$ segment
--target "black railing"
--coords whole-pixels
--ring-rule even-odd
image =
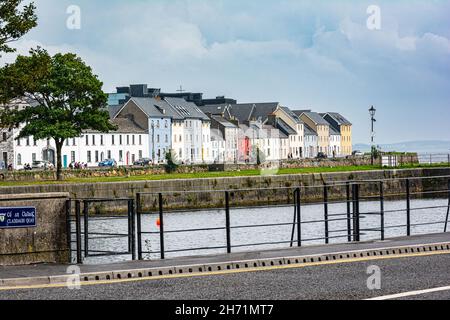
[[[188,196],[191,202],[194,197],[202,198],[209,192],[212,205],[215,199],[222,198],[223,207],[211,206],[212,210],[223,209],[225,222],[221,227],[217,225],[199,228],[173,229],[167,230],[167,226],[164,221],[165,213],[174,212],[177,205],[182,208],[183,204],[173,202],[173,193],[137,193],[138,249],[138,259],[143,259],[143,254],[158,254],[161,259],[165,258],[167,253],[176,253],[215,250],[222,250],[230,254],[233,248],[254,247],[285,244],[301,246],[306,243],[311,242],[323,241],[327,244],[333,239],[339,239],[344,238],[348,241],[361,241],[362,236],[367,236],[373,233],[379,233],[379,240],[386,240],[386,230],[404,228],[407,236],[413,235],[413,228],[422,226],[443,225],[446,232],[450,210],[450,177],[438,177],[447,180],[446,189],[427,190],[425,187],[416,185],[427,179],[435,179],[436,177],[424,178],[392,179],[369,181],[358,181],[342,183],[330,183],[319,186],[284,187],[269,189],[237,189],[217,191],[193,191],[175,192],[182,198]],[[241,204],[246,202],[245,194],[259,192],[265,194],[271,192],[288,197],[284,207],[293,209],[293,221],[285,221],[273,223],[241,224],[235,225],[231,224],[231,214],[233,210],[244,207],[260,209],[261,205],[246,206]],[[171,234],[188,234],[190,240],[196,232],[212,232],[214,231],[225,231],[224,244],[174,248],[173,243],[171,249],[166,248],[167,241],[166,237]],[[268,237],[267,241],[239,243],[234,242],[232,238],[232,230],[250,230],[248,234],[255,234],[259,228],[292,227],[289,232],[290,238],[280,240]],[[422,210],[432,210],[447,208],[446,220],[420,222],[413,223],[413,213]],[[442,198],[444,193],[449,200],[447,205],[430,205],[412,208],[413,200],[420,198],[427,198],[438,195]],[[159,231],[142,231],[142,215],[157,212],[159,219]],[[313,219],[307,220],[302,215],[302,208],[308,205],[323,205],[323,219],[317,220]],[[145,236],[159,236],[159,250],[142,250],[142,241]],[[323,224],[322,231],[323,236],[306,237],[302,232],[302,227]],[[404,223],[386,224],[386,217],[405,212]],[[394,201],[401,201],[405,200],[405,208],[397,209],[386,209],[385,204]],[[307,197],[311,198],[311,189],[320,189],[323,196],[307,201],[301,201]],[[380,216],[377,225],[363,226],[360,224],[370,217],[373,225],[373,216]],[[389,192],[389,184],[395,182],[401,185],[402,192]],[[332,213],[329,208],[338,204],[345,205],[345,212]],[[157,200],[158,205],[144,210],[144,206],[152,202],[145,199],[149,197]],[[279,205],[282,199],[278,198],[273,204],[269,199],[264,206],[269,207]],[[369,202],[374,208],[379,201],[379,208],[365,210],[361,207]],[[345,222],[344,226],[332,228],[335,222]],[[264,194],[258,199],[264,203]],[[317,190],[312,192],[318,194]]]
[[[67,205],[68,237],[68,243],[72,253],[75,253],[75,259],[76,263],[81,264],[86,257],[103,257],[108,256],[131,255],[133,260],[136,260],[135,212],[134,203],[134,199],[125,198],[111,199],[83,199],[69,200]],[[91,218],[95,215],[91,212],[91,204],[123,203],[127,202],[127,212],[126,216],[118,215],[108,215],[100,212],[95,219],[96,222],[103,221],[111,221],[115,219],[122,220],[126,219],[128,224],[127,233],[91,231],[89,227]],[[90,240],[96,240],[121,239],[127,237],[127,250],[115,250],[114,248],[103,250],[90,248]],[[72,201],[74,204],[74,213],[72,216]]]

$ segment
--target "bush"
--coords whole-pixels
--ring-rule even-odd
[[[176,163],[176,159],[174,154],[173,153],[171,149],[169,152],[167,152],[165,157],[166,159],[165,169],[166,173],[171,173],[175,172],[178,168],[178,164]]]

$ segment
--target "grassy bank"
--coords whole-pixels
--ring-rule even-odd
[[[169,174],[147,175],[124,177],[100,177],[78,178],[72,178],[62,181],[0,181],[0,186],[16,186],[39,185],[53,184],[70,183],[89,183],[112,182],[140,181],[155,180],[182,179],[195,179],[210,178],[233,177],[254,176],[258,176],[263,173],[259,170],[243,170],[241,171],[213,172],[193,173],[179,173]],[[278,175],[299,174],[324,173],[335,172],[367,171],[370,170],[381,170],[379,166],[340,166],[336,167],[325,167],[303,168],[297,168],[281,169],[274,173]],[[431,165],[407,165],[395,168],[382,168],[385,169],[406,169],[419,168],[442,167],[448,167],[448,164],[435,164]]]

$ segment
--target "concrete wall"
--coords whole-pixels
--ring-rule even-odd
[[[7,194],[0,194],[0,207],[10,207],[31,206],[36,207],[36,227],[28,228],[0,229],[0,266],[5,265],[19,265],[39,263],[66,263],[70,262],[67,240],[66,207],[66,200],[69,199],[69,193]]]

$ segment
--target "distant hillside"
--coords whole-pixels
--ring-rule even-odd
[[[433,141],[412,141],[399,143],[389,144],[380,144],[381,150],[384,151],[410,152],[425,153],[450,153],[450,141],[440,141],[437,140]],[[369,144],[355,144],[353,148],[364,152],[368,152],[371,148]]]

